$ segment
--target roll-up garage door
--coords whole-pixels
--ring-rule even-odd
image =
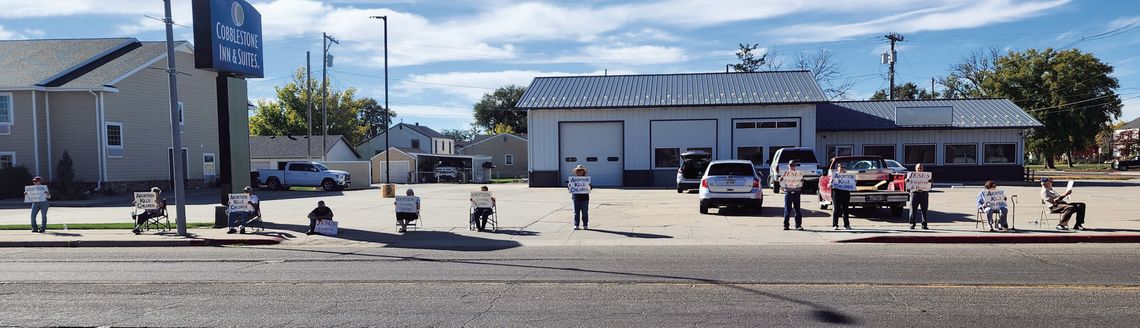
[[[565,185],[572,169],[579,165],[586,167],[591,177],[592,185],[596,187],[623,185],[624,156],[623,149],[624,141],[623,122],[562,122],[559,127],[560,163],[561,184]]]

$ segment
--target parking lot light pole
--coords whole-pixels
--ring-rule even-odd
[[[385,157],[385,184],[391,185],[390,174],[391,169],[390,164],[390,154],[389,135],[388,131],[390,124],[389,119],[390,115],[389,111],[388,72],[388,31],[387,16],[370,16],[370,18],[383,20],[384,42],[384,123]]]

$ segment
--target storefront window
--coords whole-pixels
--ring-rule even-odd
[[[896,159],[895,149],[895,145],[864,145],[863,148],[863,155],[875,156],[879,156],[885,159]]]
[[[660,168],[672,168],[679,167],[679,148],[656,148],[654,157],[655,167]]]
[[[984,148],[984,164],[1011,164],[1016,163],[1016,144],[986,144]]]
[[[827,149],[827,157],[828,163],[833,158],[839,156],[849,156],[853,155],[853,145],[828,145],[826,151]]]
[[[944,154],[946,164],[950,165],[961,164],[977,164],[977,144],[946,144]]]
[[[737,147],[737,154],[736,158],[742,160],[748,160],[756,164],[764,164],[763,147]]]
[[[928,164],[935,164],[935,159],[936,145],[904,145],[904,164],[915,164],[919,163]]]

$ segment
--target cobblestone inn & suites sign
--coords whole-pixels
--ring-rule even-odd
[[[244,0],[195,0],[193,4],[195,51],[195,63],[198,68],[233,74],[238,77],[251,78],[260,78],[264,76],[263,59],[262,26],[260,13]]]

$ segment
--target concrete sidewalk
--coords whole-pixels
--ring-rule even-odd
[[[128,230],[49,230],[44,233],[34,233],[30,231],[0,231],[0,247],[170,247],[193,246],[256,245],[277,245],[287,237],[277,232],[263,232],[255,234],[226,234],[224,229],[190,229],[187,237],[177,236],[173,232],[165,233],[146,233],[139,235],[135,235]]]

